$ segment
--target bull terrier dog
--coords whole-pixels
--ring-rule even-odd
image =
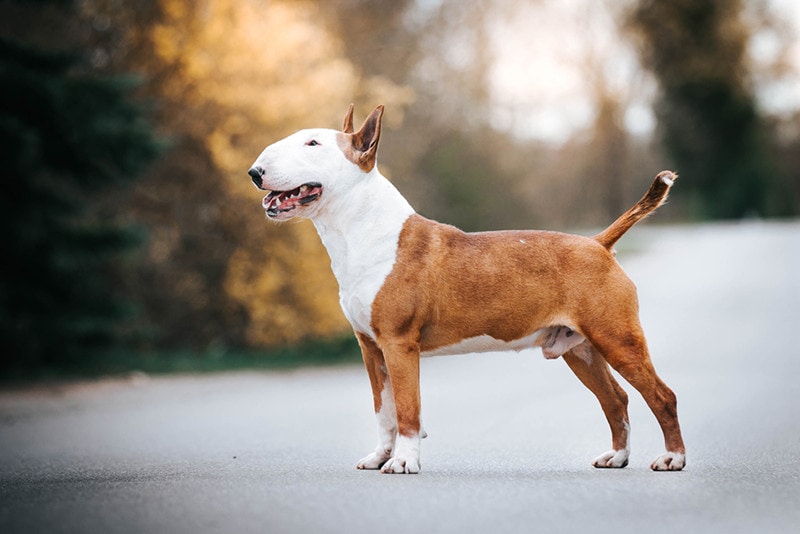
[[[344,119],[343,130],[305,128],[265,148],[248,172],[256,187],[268,192],[261,202],[268,218],[279,222],[298,217],[311,219],[330,257],[332,270],[338,282],[341,307],[357,337],[372,390],[379,437],[375,450],[357,463],[357,469],[379,469],[384,473],[418,473],[420,469],[420,439],[426,435],[420,424],[420,356],[515,350],[539,346],[548,360],[562,357],[579,379],[597,397],[611,428],[612,448],[592,461],[597,468],[623,468],[629,463],[630,431],[626,394],[610,372],[609,365],[639,391],[661,425],[667,450],[650,465],[654,471],[679,471],[685,466],[685,449],[677,417],[676,397],[654,371],[638,315],[638,301],[635,287],[614,258],[613,246],[629,228],[663,204],[677,175],[670,171],[660,171],[644,197],[603,231],[592,237],[545,231],[523,230],[470,233],[420,216],[379,170],[376,161],[384,106],[378,106],[354,132],[352,103]]]

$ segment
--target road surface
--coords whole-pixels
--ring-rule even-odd
[[[430,436],[422,444],[422,474],[399,477],[355,470],[355,462],[374,447],[374,425],[367,374],[358,367],[152,378],[140,376],[0,392],[0,533],[386,533],[583,532],[646,533],[676,532],[763,533],[797,532],[800,524],[800,283],[800,223],[751,223],[636,229],[623,240],[620,261],[639,286],[642,318],[657,370],[678,395],[680,415],[688,450],[688,468],[680,473],[652,473],[647,466],[663,449],[659,428],[640,397],[631,390],[632,456],[627,469],[594,470],[589,461],[610,447],[609,432],[598,404],[561,361],[545,361],[539,350],[427,359],[422,364],[423,421]]]

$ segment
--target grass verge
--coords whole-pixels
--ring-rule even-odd
[[[308,342],[267,350],[226,350],[143,352],[119,350],[67,362],[23,368],[4,369],[0,375],[0,386],[34,382],[97,378],[138,372],[155,375],[182,373],[207,373],[240,370],[280,370],[314,366],[325,366],[361,363],[361,356],[355,336],[350,335],[330,340]]]

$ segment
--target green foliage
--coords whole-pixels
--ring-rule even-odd
[[[498,167],[497,162],[489,153],[494,149],[486,133],[474,140],[460,134],[450,134],[440,138],[429,149],[421,161],[420,167],[425,170],[434,200],[426,202],[432,217],[454,225],[466,231],[495,230],[514,226],[516,215],[529,209],[515,191],[514,177]]]
[[[273,226],[266,221],[245,169],[264,146],[303,126],[338,126],[348,103],[355,102],[358,116],[380,102],[387,105],[380,159],[384,171],[422,214],[471,230],[519,227],[565,228],[606,224],[639,197],[655,171],[672,164],[683,176],[670,209],[659,215],[704,218],[797,214],[799,201],[796,119],[786,116],[780,156],[774,158],[771,134],[754,102],[747,46],[764,24],[745,16],[742,0],[637,0],[630,21],[641,38],[643,63],[656,74],[660,93],[656,111],[671,163],[645,139],[634,138],[623,127],[626,107],[638,99],[639,89],[620,92],[609,51],[589,33],[573,36],[594,51],[581,69],[598,114],[591,129],[578,132],[562,147],[515,137],[526,125],[525,114],[497,121],[493,88],[497,31],[506,20],[556,8],[554,3],[385,0],[237,2],[233,0],[37,1],[0,3],[0,118],[4,184],[0,214],[7,229],[0,287],[0,376],[9,365],[77,369],[82,373],[206,369],[308,362],[308,345],[266,354],[258,351],[312,339],[327,339],[347,330],[327,257],[311,224]],[[174,141],[169,153],[130,186],[158,150],[140,109],[126,97],[138,81],[129,77],[97,78],[96,73],[145,72],[146,82],[135,90],[159,103],[155,121]],[[17,46],[9,36],[44,50],[67,46],[91,60]],[[118,343],[127,334],[137,334],[137,353]],[[326,348],[317,352],[321,362],[338,354]],[[500,106],[509,113],[523,108],[512,102]],[[796,181],[791,193],[781,167]],[[144,229],[140,235],[129,227],[133,220]]]
[[[18,368],[0,375],[0,387],[24,383],[32,381],[82,379],[118,375],[138,374],[157,375],[181,373],[204,373],[262,369],[267,370],[287,370],[310,366],[323,366],[357,364],[361,363],[361,355],[355,335],[350,335],[287,345],[269,350],[208,348],[205,352],[190,349],[176,350],[143,351],[118,348],[105,352],[90,352],[78,361],[59,361],[46,365],[24,368]]]
[[[684,176],[680,186],[693,196],[693,216],[703,218],[739,218],[745,216],[784,216],[797,214],[798,207],[793,204],[789,180],[775,163],[777,152],[757,109],[746,64],[746,49],[750,33],[742,19],[742,2],[727,0],[649,0],[640,2],[632,17],[633,28],[640,33],[643,43],[642,58],[659,79],[661,94],[656,109],[664,142],[678,172]]]
[[[687,190],[693,193],[696,214],[708,218],[739,218],[750,215],[765,216],[785,216],[795,214],[787,184],[774,160],[774,151],[751,97],[736,92],[735,88],[718,80],[698,79],[670,85],[658,111],[665,142],[681,173],[689,177]]]
[[[12,366],[34,365],[77,357],[86,351],[108,346],[115,338],[117,323],[131,310],[115,298],[111,285],[112,261],[139,241],[137,234],[115,220],[93,221],[92,202],[108,188],[129,184],[159,152],[159,147],[142,116],[142,109],[128,100],[132,80],[118,78],[102,79],[79,73],[80,61],[66,54],[38,51],[4,39],[0,41],[0,145],[3,151],[4,186],[0,204],[0,220],[6,231],[5,261],[0,264],[0,349],[3,371]]]

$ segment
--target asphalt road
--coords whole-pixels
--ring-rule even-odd
[[[619,258],[639,287],[643,321],[657,370],[677,394],[688,454],[688,469],[678,473],[652,473],[647,466],[663,449],[660,430],[639,396],[631,391],[632,455],[629,467],[621,470],[594,470],[589,461],[610,447],[610,436],[598,404],[561,361],[544,361],[540,351],[434,358],[422,364],[423,421],[430,437],[422,442],[422,474],[399,477],[355,470],[355,462],[374,447],[374,425],[367,374],[357,367],[274,373],[249,372],[217,375],[150,378],[146,376],[0,392],[0,533],[198,533],[603,532],[626,533],[694,532],[749,533],[797,532],[800,527],[800,377],[800,222],[740,224],[637,229],[620,244],[630,250]]]

